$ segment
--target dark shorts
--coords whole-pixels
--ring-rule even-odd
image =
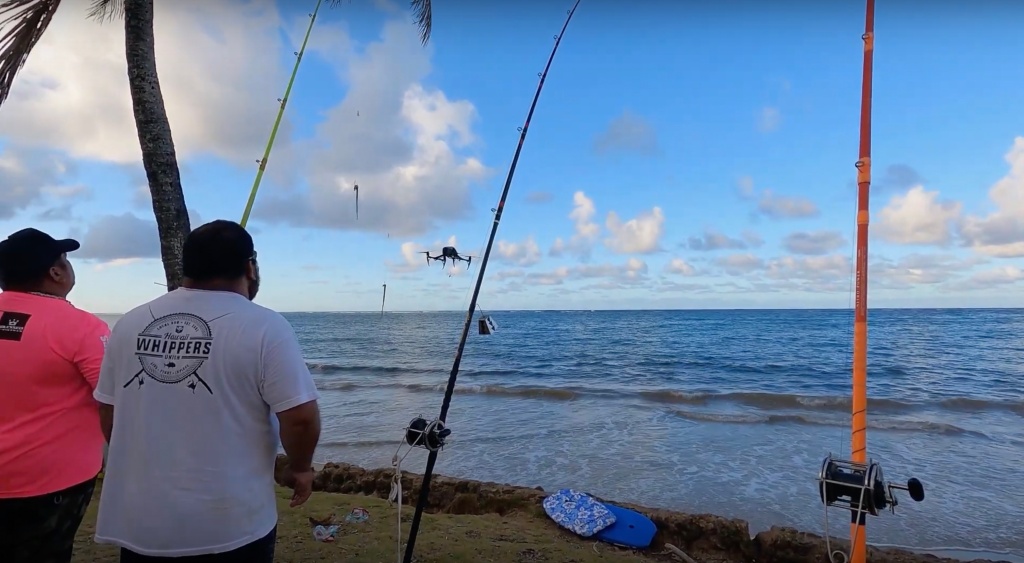
[[[124,548],[120,549],[120,563],[152,563],[163,562],[186,563],[273,563],[276,543],[276,527],[264,537],[251,543],[231,551],[213,554],[179,557],[161,557],[141,555]]]
[[[70,563],[76,534],[93,494],[97,479],[93,478],[85,482],[54,493],[32,497],[9,499],[0,499],[0,558],[6,563]]]

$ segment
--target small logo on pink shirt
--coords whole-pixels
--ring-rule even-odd
[[[32,315],[24,313],[4,311],[0,316],[0,340],[15,341],[21,341],[26,326]]]

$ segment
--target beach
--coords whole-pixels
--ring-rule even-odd
[[[586,563],[600,561],[680,561],[673,552],[682,552],[700,563],[815,563],[826,561],[827,546],[821,537],[788,528],[775,528],[751,536],[747,522],[705,514],[686,514],[625,504],[653,519],[659,530],[650,548],[643,550],[626,549],[577,536],[555,525],[545,515],[540,501],[548,494],[540,489],[434,476],[413,560],[423,563],[533,562],[540,561]],[[350,563],[383,563],[396,560],[399,550],[396,531],[398,507],[385,501],[391,490],[392,472],[388,470],[369,470],[346,464],[318,465],[312,497],[296,510],[287,506],[290,490],[277,488],[279,519],[275,560],[285,563],[304,563],[308,561],[344,561]],[[117,562],[117,548],[92,542],[96,511],[95,500],[88,512],[76,540],[76,561]],[[870,548],[869,557],[875,563],[960,563],[953,560],[900,550]],[[407,472],[403,474],[402,542],[406,541],[412,512],[410,504],[418,497],[421,477]],[[311,519],[338,525],[334,542],[313,541]],[[963,560],[981,563],[996,554],[964,553]],[[366,520],[350,522],[346,517],[358,508],[363,511]],[[278,471],[286,465],[286,456],[278,456]],[[832,543],[833,550],[846,548],[843,540]]]
[[[687,513],[712,514],[748,521],[751,535],[779,525],[822,534],[823,515],[814,478],[829,451],[841,456],[849,451],[849,403],[852,315],[849,311],[777,311],[491,312],[501,328],[492,336],[471,335],[448,421],[453,433],[436,471],[453,477],[556,489],[569,486],[617,501]],[[985,558],[1016,559],[1024,555],[1024,494],[1005,477],[1019,473],[1019,460],[1024,458],[1024,421],[1021,400],[1024,371],[1018,359],[1017,335],[1024,326],[1024,312],[1013,310],[872,310],[870,320],[868,450],[894,482],[917,476],[928,494],[921,504],[902,496],[898,512],[869,520],[869,542],[964,556],[985,552]],[[369,468],[387,467],[412,416],[436,417],[465,313],[288,313],[321,391],[324,426],[318,461],[342,461]],[[829,516],[836,537],[846,538],[848,517],[836,511]],[[421,473],[425,456],[417,451],[402,463],[405,471]]]

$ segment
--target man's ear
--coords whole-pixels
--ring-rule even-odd
[[[246,274],[247,279],[254,281],[258,278],[258,265],[254,261],[250,261],[247,265]]]
[[[67,276],[67,264],[65,260],[65,255],[61,255],[51,266],[48,271],[48,274],[53,281],[59,283],[63,278]]]

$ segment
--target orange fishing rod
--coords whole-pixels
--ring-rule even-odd
[[[856,164],[857,171],[858,197],[856,244],[852,406],[851,457],[855,463],[867,463],[867,359],[868,337],[867,321],[869,200],[871,177],[871,121],[874,33],[874,0],[866,0],[865,30],[862,37],[864,44],[861,102],[859,159]],[[850,563],[866,563],[866,512],[852,513],[850,532],[851,542]]]
[[[851,460],[835,459],[830,453],[824,461],[818,477],[820,498],[825,506],[825,534],[827,555],[831,563],[866,563],[866,521],[868,515],[877,516],[886,509],[895,513],[898,502],[895,491],[900,490],[908,492],[911,499],[917,502],[923,501],[925,494],[923,484],[916,478],[908,479],[905,486],[884,480],[881,465],[867,458],[867,359],[868,343],[867,320],[869,196],[871,179],[871,124],[874,35],[874,0],[866,0],[865,30],[862,36],[864,44],[860,123],[859,157],[856,163],[858,184],[856,226],[855,287],[851,440]],[[829,506],[850,511],[850,554],[831,550],[828,519]]]

